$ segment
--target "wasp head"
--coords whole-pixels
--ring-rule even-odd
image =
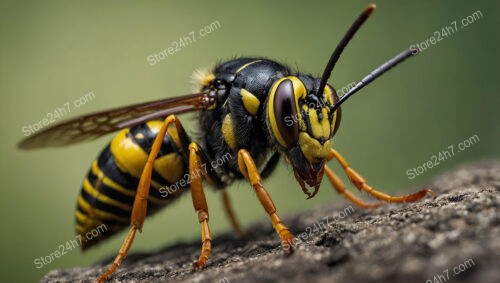
[[[318,191],[323,175],[323,170],[330,151],[331,140],[339,125],[341,111],[339,107],[333,112],[330,108],[339,100],[332,86],[326,85],[323,92],[317,92],[321,80],[305,75],[283,77],[275,82],[271,88],[267,106],[267,123],[270,134],[271,141],[291,164],[293,168],[295,177],[301,186],[304,193],[311,199]],[[306,186],[313,188],[312,193]]]

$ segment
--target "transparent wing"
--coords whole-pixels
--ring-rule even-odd
[[[209,97],[206,93],[199,93],[178,97],[165,99],[132,105],[99,112],[77,117],[67,121],[62,122],[33,134],[20,142],[17,146],[22,149],[27,149],[62,146],[95,139],[101,136],[121,129],[130,127],[147,121],[166,117],[172,114],[177,114],[207,108],[214,104],[214,99]]]

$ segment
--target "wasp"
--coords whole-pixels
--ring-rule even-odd
[[[278,215],[275,205],[261,181],[272,173],[282,158],[292,166],[295,178],[308,199],[316,195],[325,174],[334,189],[358,206],[366,208],[375,207],[387,202],[414,202],[433,192],[426,189],[404,196],[391,196],[376,190],[346,162],[343,156],[332,147],[333,138],[340,125],[342,103],[378,77],[414,54],[408,48],[372,71],[340,98],[328,80],[344,48],[375,9],[372,3],[358,17],[335,48],[320,78],[299,72],[295,73],[281,63],[265,58],[240,58],[221,63],[209,71],[197,72],[198,91],[193,94],[133,105],[87,115],[54,125],[23,140],[18,146],[24,149],[67,145],[90,140],[115,131],[119,132],[93,162],[84,181],[77,203],[76,215],[76,233],[82,235],[104,224],[108,229],[95,238],[82,244],[84,250],[128,227],[128,233],[114,261],[96,282],[104,282],[114,273],[129,251],[137,231],[141,231],[146,217],[157,212],[185,193],[190,192],[201,229],[202,246],[200,256],[193,264],[193,270],[201,269],[206,263],[211,252],[212,237],[209,226],[209,211],[204,191],[204,183],[222,192],[223,205],[235,230],[242,232],[225,189],[235,180],[248,180],[282,242],[292,242],[293,236]],[[366,202],[347,190],[345,185],[326,163],[334,158],[339,163],[355,187],[379,200],[374,203]],[[192,139],[187,133],[176,115],[198,110],[199,134]],[[236,158],[228,158],[209,169],[205,166],[228,155]],[[165,196],[160,189],[173,186],[177,188]]]

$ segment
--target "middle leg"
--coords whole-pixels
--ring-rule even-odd
[[[204,266],[211,252],[211,234],[208,223],[209,219],[208,207],[203,188],[202,174],[204,173],[201,168],[202,168],[200,156],[200,150],[198,146],[194,141],[189,146],[189,172],[191,184],[191,190],[193,206],[198,215],[198,220],[201,225],[202,246],[201,253],[197,261],[193,262],[193,270],[197,271]]]

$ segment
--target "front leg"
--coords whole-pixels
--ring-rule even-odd
[[[436,196],[432,190],[428,189],[424,189],[419,191],[415,193],[404,196],[392,196],[378,191],[373,188],[367,184],[366,180],[357,172],[351,168],[344,158],[335,150],[331,148],[328,160],[335,158],[343,168],[353,185],[361,191],[364,191],[376,198],[383,201],[388,202],[414,202],[425,197],[428,193],[434,197]]]
[[[259,200],[271,219],[274,228],[278,234],[283,244],[284,243],[293,243],[293,236],[288,229],[282,222],[278,215],[276,213],[276,209],[272,200],[270,196],[266,190],[261,183],[261,178],[252,157],[248,151],[244,149],[240,149],[238,152],[238,163],[240,171],[251,184],[255,191]],[[292,251],[292,248],[284,250]]]

